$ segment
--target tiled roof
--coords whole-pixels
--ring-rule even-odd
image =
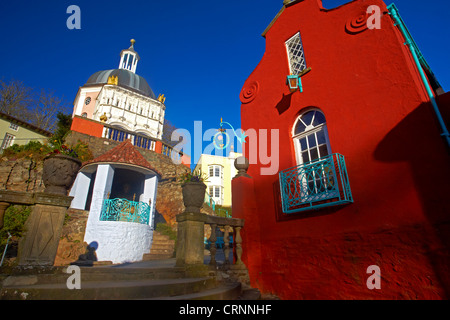
[[[100,156],[92,160],[83,163],[83,167],[87,165],[101,163],[113,163],[128,164],[137,166],[145,168],[153,171],[161,177],[161,173],[154,168],[141,154],[136,148],[132,145],[131,140],[127,139],[119,145]]]

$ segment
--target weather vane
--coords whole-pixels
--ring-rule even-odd
[[[224,124],[228,125],[231,129],[239,142],[241,145],[246,142],[245,141],[246,136],[244,131],[240,130],[243,131],[238,135],[231,124],[227,122],[223,122],[223,121],[222,117],[220,123],[220,127],[217,132],[214,136],[213,141],[215,148],[220,149],[225,149],[229,146],[230,142],[230,138],[229,135],[223,127]]]

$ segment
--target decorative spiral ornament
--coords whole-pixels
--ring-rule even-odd
[[[366,13],[364,13],[355,18],[352,18],[346,21],[346,31],[352,34],[356,34],[365,31],[367,28],[368,30],[367,21],[369,17],[370,16]]]
[[[241,102],[244,104],[249,103],[255,99],[259,91],[259,84],[256,80],[245,85],[241,92],[240,97]]]

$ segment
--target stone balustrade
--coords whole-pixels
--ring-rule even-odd
[[[217,227],[224,228],[224,247],[225,261],[223,266],[231,268],[246,268],[241,259],[242,255],[242,243],[241,230],[244,226],[244,220],[240,219],[221,217],[208,215],[201,213],[195,213],[185,212],[176,217],[178,224],[178,237],[176,255],[176,266],[191,266],[204,264],[204,252],[205,248],[204,241],[204,232],[205,224],[211,226],[211,235],[209,239],[211,243],[210,250],[210,255],[211,259],[209,265],[214,268],[217,268],[216,253],[217,250],[216,245],[217,240],[215,231]],[[233,244],[234,248],[230,247],[230,233],[233,229],[234,239]],[[234,249],[235,257],[234,261],[229,261],[230,252]]]

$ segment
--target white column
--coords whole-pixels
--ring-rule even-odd
[[[145,179],[144,186],[144,190],[140,201],[148,204],[151,199],[150,209],[149,222],[150,227],[154,227],[154,219],[156,203],[157,190],[158,178],[156,175],[148,175]]]
[[[114,169],[111,165],[105,164],[101,164],[97,166],[97,171],[95,180],[93,190],[91,205],[89,215],[86,226],[85,240],[88,244],[92,241],[97,241],[96,237],[96,233],[97,225],[101,222],[100,219],[101,212],[103,205],[104,199],[106,199],[108,194],[111,190],[114,173]]]
[[[91,180],[91,174],[83,173],[84,172],[79,172],[73,185],[70,191],[69,197],[70,196],[74,197],[71,203],[70,208],[76,209],[85,210],[88,193]]]

